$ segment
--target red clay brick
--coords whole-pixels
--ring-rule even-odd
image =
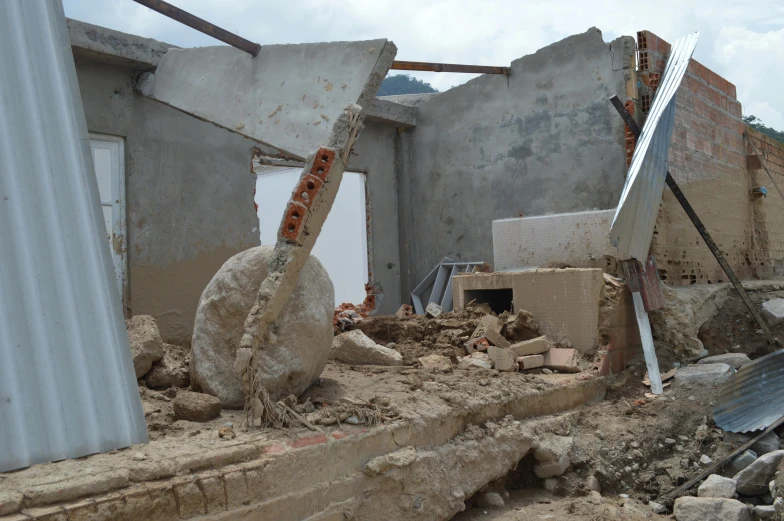
[[[305,437],[292,441],[289,445],[295,449],[325,443],[328,441],[326,435],[322,434]]]

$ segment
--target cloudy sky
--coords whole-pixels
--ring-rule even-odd
[[[595,26],[602,30],[605,41],[647,28],[670,42],[689,31],[703,31],[694,57],[734,83],[745,114],[757,115],[769,126],[784,130],[784,103],[778,91],[784,83],[784,0],[710,0],[664,0],[643,2],[600,0],[587,1],[567,0],[258,0],[171,0],[175,5],[250,40],[265,44],[368,39],[383,37],[393,40],[398,48],[398,59],[404,60],[493,65],[508,65],[511,61],[567,36]],[[219,42],[128,0],[64,0],[65,12],[69,17],[180,46],[209,46]],[[470,75],[438,73],[415,74],[441,91],[470,79]]]

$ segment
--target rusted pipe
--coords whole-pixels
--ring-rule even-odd
[[[255,57],[260,51],[260,44],[254,43],[191,14],[163,0],[133,0],[136,2],[181,23],[234,47],[250,54]]]
[[[450,64],[423,62],[403,61],[394,61],[390,69],[401,70],[439,72],[471,73],[488,74],[497,74],[510,75],[511,71],[509,67],[470,65]]]

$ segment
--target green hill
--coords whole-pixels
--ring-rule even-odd
[[[430,84],[421,80],[414,78],[407,74],[400,74],[396,75],[388,75],[384,80],[376,96],[428,93],[439,92],[434,88]]]

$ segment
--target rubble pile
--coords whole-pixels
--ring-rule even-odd
[[[172,387],[186,388],[190,383],[190,354],[189,349],[170,344],[165,344],[161,338],[157,325],[153,317],[145,315],[137,315],[126,321],[132,359],[137,379],[150,389],[166,389]]]

